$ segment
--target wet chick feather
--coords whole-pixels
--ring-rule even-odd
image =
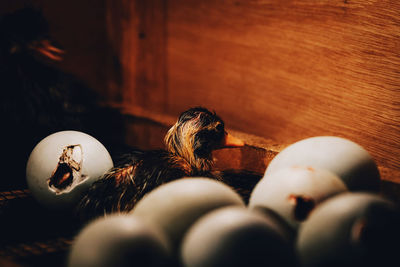
[[[164,183],[184,177],[195,176],[200,176],[220,179],[218,175],[212,171],[213,160],[212,151],[225,146],[224,140],[227,135],[222,119],[214,113],[202,107],[196,107],[183,112],[176,123],[171,128],[165,136],[166,150],[136,151],[124,156],[122,161],[102,177],[99,181],[95,182],[82,199],[77,208],[78,216],[84,221],[113,212],[125,212],[131,210],[137,202],[147,193]]]

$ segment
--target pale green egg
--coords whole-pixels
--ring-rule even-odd
[[[298,166],[296,167],[284,168],[270,173],[266,173],[253,190],[250,197],[249,204],[249,209],[266,208],[270,209],[279,214],[295,231],[301,223],[306,220],[310,212],[320,203],[326,199],[340,193],[347,191],[347,187],[339,177],[329,171],[321,169],[316,169],[309,167]]]
[[[75,205],[80,199],[82,195],[92,183],[99,179],[104,173],[113,167],[113,161],[107,149],[95,138],[85,133],[77,131],[61,131],[50,135],[39,142],[32,151],[29,157],[26,168],[26,177],[28,186],[33,197],[42,205],[48,208],[55,209],[60,209],[69,208]]]
[[[301,140],[288,146],[275,156],[266,169],[267,174],[274,172],[280,169],[295,166],[302,166],[328,170],[340,177],[347,186],[350,191],[362,191],[364,190],[376,192],[379,190],[380,176],[378,168],[372,156],[362,147],[358,144],[354,142],[344,138],[332,136],[318,136]]]
[[[215,209],[222,207],[234,205],[245,207],[244,203],[239,194],[229,187],[221,182],[208,178],[196,177],[198,178],[185,178],[170,182],[159,187],[149,193],[142,199],[138,202],[131,213],[133,215],[144,219],[156,225],[163,230],[171,243],[176,254],[178,251],[182,237],[191,225],[202,216]]]
[[[139,266],[157,267],[164,266],[168,266],[171,262],[170,251],[170,247],[163,234],[157,227],[147,222],[146,223],[133,216],[121,215],[110,215],[93,221],[86,226],[81,231],[76,237],[71,247],[68,259],[68,267],[109,267],[114,266],[118,267]]]

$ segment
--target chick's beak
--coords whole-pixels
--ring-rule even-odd
[[[228,148],[239,147],[243,147],[245,144],[242,140],[233,136],[228,133],[226,133],[221,145],[221,148]]]
[[[60,61],[64,58],[62,56],[65,52],[65,51],[53,45],[50,41],[50,40],[45,39],[40,41],[35,43],[35,44],[30,46],[30,48],[34,50],[43,56],[55,61]]]

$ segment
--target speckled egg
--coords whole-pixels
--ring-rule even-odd
[[[345,193],[333,197],[327,200],[314,209],[307,220],[299,228],[296,248],[303,267],[320,266],[399,266],[398,256],[400,235],[400,216],[398,208],[391,202],[377,195],[369,193]]]
[[[157,225],[164,230],[168,238],[176,251],[180,245],[181,240],[184,234],[191,225],[199,218],[203,215],[215,209],[226,206],[235,205],[244,207],[244,203],[241,197],[232,189],[221,182],[207,178],[196,177],[194,178],[185,178],[162,185],[149,193],[137,203],[131,214],[145,219]]]
[[[110,155],[106,148],[95,138],[82,132],[76,131],[62,131],[49,135],[38,143],[30,154],[27,164],[26,171],[27,184],[34,198],[42,205],[48,208],[55,209],[60,209],[69,208],[79,201],[82,194],[91,184],[102,176],[107,171],[114,166]]]
[[[347,187],[339,177],[329,171],[310,167],[299,166],[299,167],[284,168],[271,173],[266,173],[253,190],[249,202],[249,208],[254,209],[261,207],[265,207],[274,211],[287,221],[288,224],[296,230],[300,223],[307,219],[309,214],[319,203],[336,194],[347,191]]]
[[[171,263],[170,248],[162,232],[153,225],[142,221],[134,216],[118,215],[107,216],[93,221],[89,224],[78,234],[73,243],[68,258],[68,267],[107,267],[116,266],[120,267],[137,266],[157,267],[162,266],[167,266]]]
[[[290,242],[286,239],[281,227],[273,220],[268,217],[261,214],[242,207],[225,207],[213,211],[200,218],[188,231],[183,240],[181,252],[181,259],[185,267],[213,267],[228,266],[233,267],[250,266],[255,267],[260,266],[296,266],[297,259],[295,256],[293,248]]]
[[[277,154],[267,167],[266,172],[268,174],[280,169],[295,166],[309,166],[315,168],[324,169],[328,170],[337,175],[341,178],[351,191],[365,190],[375,192],[379,190],[380,175],[376,164],[370,154],[364,148],[352,141],[343,138],[331,136],[319,136],[302,140],[290,145]]]

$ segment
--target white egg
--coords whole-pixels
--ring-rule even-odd
[[[134,216],[118,215],[110,215],[93,221],[84,228],[76,237],[71,248],[68,260],[68,266],[73,267],[107,267],[116,266],[120,267],[137,266],[166,266],[171,262],[170,253],[170,248],[162,232],[153,225],[144,222]]]
[[[202,217],[189,229],[182,242],[181,257],[184,267],[198,267],[202,266],[213,267],[228,266],[233,267],[238,266],[295,266],[297,260],[291,243],[285,239],[285,235],[279,225],[276,224],[274,220],[245,208],[241,207],[225,207],[210,212]]]
[[[275,156],[266,169],[266,173],[271,173],[279,169],[295,166],[309,166],[314,168],[327,169],[340,177],[348,187],[350,191],[357,190],[379,191],[380,174],[376,164],[370,154],[363,148],[359,145],[349,140],[343,138],[331,136],[319,136],[302,140],[290,145]]]
[[[296,247],[302,266],[306,267],[317,266],[398,266],[398,252],[400,248],[399,242],[400,236],[400,216],[398,208],[391,202],[378,195],[369,193],[343,193],[326,200],[313,210],[308,219],[299,228]]]
[[[180,244],[181,239],[188,228],[201,216],[214,209],[230,205],[235,205],[244,206],[244,203],[240,196],[233,189],[222,183],[212,179],[199,177],[197,178],[185,178],[162,185],[149,193],[142,199],[138,202],[132,212],[133,215],[146,219],[157,225],[164,230],[171,243],[176,251]]]
[[[91,184],[102,176],[107,171],[114,166],[110,155],[106,148],[95,138],[87,134],[76,131],[62,131],[50,135],[39,142],[32,151],[27,162],[26,171],[27,184],[33,196],[39,203],[48,208],[55,209],[60,209],[69,208],[78,202],[82,194]]]
[[[334,174],[326,170],[316,169],[309,167],[304,167],[300,166],[298,167],[284,168],[271,173],[266,173],[255,187],[251,194],[249,202],[249,209],[255,209],[262,207],[269,208],[281,216],[295,231],[300,223],[305,220],[314,207],[324,200],[336,194],[347,191],[347,188],[341,179]]]

